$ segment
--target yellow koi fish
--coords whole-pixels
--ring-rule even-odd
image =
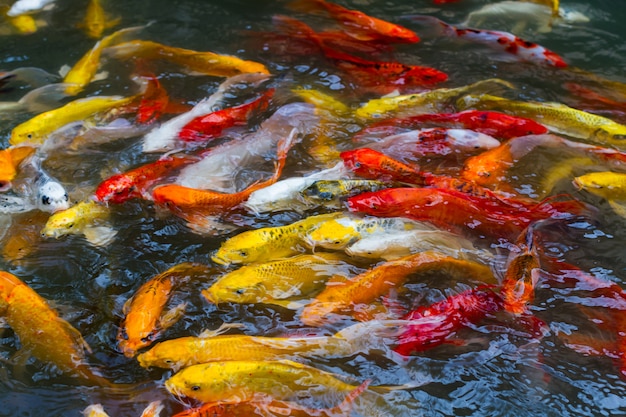
[[[358,386],[343,381],[333,374],[302,364],[288,360],[270,361],[239,360],[241,361],[215,361],[186,367],[166,381],[165,385],[168,391],[176,396],[192,398],[202,402],[238,403],[257,399],[261,396],[266,396],[276,400],[286,400],[310,397],[330,402],[329,407],[342,401],[343,397]],[[386,387],[370,387],[369,389],[385,392],[391,391]],[[370,390],[368,394],[377,394]]]
[[[124,305],[124,311],[125,317],[120,327],[117,338],[120,347],[125,356],[133,357],[136,351],[149,345],[158,337],[160,333],[176,323],[184,313],[187,303],[182,303],[164,314],[163,310],[173,291],[178,286],[189,281],[191,277],[206,272],[207,268],[201,264],[183,263],[173,267],[162,273],[157,275],[142,285],[133,296]]]
[[[106,13],[99,0],[90,0],[86,10],[84,22],[79,26],[83,28],[88,36],[94,39],[100,39],[104,31],[105,30],[119,24],[121,18],[108,19]]]
[[[161,59],[169,61],[179,65],[192,72],[205,75],[229,77],[245,73],[258,73],[269,74],[268,70],[263,64],[252,61],[243,60],[235,56],[223,55],[212,52],[202,52],[164,45],[156,42],[141,40],[137,40],[119,44],[106,50],[107,54],[119,59],[135,59],[139,57],[152,60]]]
[[[66,321],[60,318],[56,312],[50,308],[46,301],[17,277],[4,271],[0,271],[0,316],[4,317],[9,325],[18,336],[24,353],[34,357],[43,362],[53,364],[62,372],[77,378],[82,384],[106,386],[110,385],[109,381],[99,375],[85,362],[85,351],[90,352],[89,347],[84,340],[78,330]]]
[[[484,94],[480,95],[468,95],[459,99],[456,106],[462,110],[471,109],[500,111],[507,114],[528,118],[537,121],[555,132],[586,140],[603,145],[612,145],[618,147],[625,147],[624,142],[626,138],[626,126],[615,122],[607,118],[572,108],[563,104],[551,102],[546,103],[517,101],[491,95]]]
[[[111,242],[117,233],[114,229],[104,224],[109,217],[110,211],[108,207],[97,203],[93,200],[89,200],[80,202],[69,208],[55,213],[49,218],[41,232],[44,237],[57,239],[63,236],[77,234],[83,234],[89,243],[95,246],[105,246]]]
[[[285,226],[270,227],[247,231],[238,234],[225,241],[212,257],[213,261],[219,264],[227,265],[231,263],[247,263],[260,262],[295,255],[305,251],[303,239],[307,233],[326,221],[342,215],[342,213],[331,213],[309,217]]]
[[[373,99],[369,101],[355,111],[355,116],[365,119],[408,116],[425,113],[438,113],[445,112],[458,96],[474,93],[500,91],[505,87],[510,89],[514,89],[513,85],[506,81],[498,79],[487,79],[466,86],[455,88],[444,88],[413,94],[384,97],[377,99]]]
[[[26,144],[35,146],[42,145],[50,134],[70,123],[81,121],[100,113],[129,104],[134,101],[137,97],[107,96],[97,96],[75,100],[59,108],[42,113],[17,126],[12,130],[9,142],[11,145]]]
[[[91,50],[90,50],[65,74],[62,83],[68,84],[65,90],[66,94],[71,95],[75,95],[82,91],[95,77],[100,64],[100,59],[104,49],[121,41],[128,35],[143,29],[147,26],[140,26],[122,29],[98,41]]]
[[[606,199],[615,212],[622,217],[626,217],[626,173],[606,172],[593,172],[575,178],[573,182],[576,187]]]
[[[20,14],[11,16],[7,14],[9,7],[7,6],[2,6],[0,9],[0,13],[19,34],[26,35],[35,33],[38,29],[38,24],[36,19],[32,15],[28,14]]]
[[[345,314],[354,315],[358,305],[370,305],[377,298],[400,286],[413,274],[422,273],[435,270],[443,271],[469,279],[485,282],[495,282],[495,278],[489,267],[475,262],[456,259],[434,251],[425,251],[383,263],[355,277],[340,283],[330,283],[301,313],[301,321],[308,325],[318,325],[334,320],[332,314]]]
[[[351,265],[344,261],[341,256],[328,253],[318,253],[314,255],[303,254],[288,258],[269,262],[246,265],[221,277],[210,287],[202,291],[202,295],[209,301],[215,304],[219,304],[227,302],[236,303],[267,303],[280,305],[287,308],[298,308],[297,301],[312,295],[322,290],[327,280],[336,275],[348,275]]]

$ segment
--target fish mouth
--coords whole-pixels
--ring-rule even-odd
[[[208,301],[213,304],[218,305],[218,299],[214,296],[212,292],[209,291],[209,289],[206,289],[201,292],[201,293],[205,298]]]
[[[213,262],[223,266],[228,266],[232,263],[229,261],[228,261],[225,259],[216,255],[215,255],[211,257],[211,259]]]

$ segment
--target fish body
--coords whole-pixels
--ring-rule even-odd
[[[139,288],[133,296],[126,304],[124,310],[125,317],[120,326],[117,338],[120,348],[126,357],[134,357],[137,351],[151,344],[160,334],[164,330],[175,323],[185,305],[179,306],[175,311],[178,317],[170,317],[166,320],[163,311],[175,288],[190,280],[192,276],[204,272],[206,268],[199,264],[183,263],[174,266],[150,279]]]
[[[339,154],[345,165],[357,175],[364,178],[388,182],[391,181],[420,185],[424,185],[424,174],[416,167],[404,163],[388,156],[383,153],[370,148],[361,148],[353,150],[345,151]]]
[[[248,121],[252,113],[265,111],[269,105],[275,89],[271,89],[256,99],[241,105],[220,110],[201,116],[195,118],[189,122],[179,131],[178,136],[181,140],[188,142],[202,142],[219,137],[225,129],[239,125],[245,125]]]
[[[120,22],[121,18],[112,19],[108,19],[105,11],[101,4],[100,0],[90,0],[86,10],[85,17],[82,26],[88,36],[94,39],[100,39],[104,31],[105,30],[116,25]]]
[[[302,0],[290,3],[289,6],[297,10],[309,12],[317,10],[325,10],[328,14],[339,22],[349,31],[356,31],[360,39],[365,40],[370,40],[383,41],[391,43],[414,43],[420,40],[416,33],[404,27],[366,14],[357,10],[353,10],[345,8],[337,4],[322,0]]]
[[[317,295],[311,303],[303,309],[300,319],[307,325],[318,325],[330,321],[338,314],[348,314],[353,315],[362,309],[360,305],[369,305],[377,298],[388,293],[391,289],[401,286],[411,275],[435,270],[444,271],[456,275],[483,281],[490,281],[494,279],[489,267],[470,261],[459,260],[434,251],[425,251],[383,263],[355,277],[343,282],[329,284],[326,289]]]
[[[510,100],[500,97],[484,94],[482,95],[470,95],[460,98],[457,102],[457,106],[463,108],[488,109],[521,116],[536,120],[555,132],[586,140],[603,145],[609,145],[623,148],[622,142],[626,136],[626,126],[622,125],[604,117],[578,110],[559,103],[549,103],[529,102]]]
[[[84,234],[86,239],[94,245],[99,246],[108,245],[116,235],[116,231],[107,226],[101,225],[108,219],[110,212],[109,208],[100,204],[93,200],[86,200],[78,203],[65,210],[59,211],[55,213],[49,218],[41,232],[42,236],[56,239],[67,235]]]
[[[417,229],[425,230],[433,228],[428,225],[412,221],[401,217],[383,218],[372,216],[364,217],[348,213],[334,219],[325,222],[306,234],[305,239],[306,243],[313,249],[320,247],[328,249],[343,250],[349,245],[363,238],[373,236],[389,233]]]
[[[8,16],[13,17],[20,15],[20,14],[31,13],[41,10],[53,4],[55,0],[18,0],[13,3],[11,7],[7,13]]]
[[[359,385],[353,385],[342,381],[334,375],[306,365],[287,360],[275,361],[268,360],[262,361],[239,360],[241,361],[218,361],[195,365],[184,368],[166,381],[165,386],[169,392],[176,396],[192,398],[205,403],[213,402],[234,403],[252,400],[260,395],[265,395],[277,400],[288,400],[303,396],[318,398],[323,397],[337,404],[343,396],[355,389]]]
[[[14,147],[12,146],[8,148],[0,150],[0,191],[7,191],[11,186],[11,181],[17,176],[17,170],[21,163],[35,152],[35,147],[25,146]]]
[[[579,201],[559,201],[551,203],[542,202],[526,208],[523,202],[518,203],[512,199],[506,200],[475,196],[450,189],[432,188],[393,188],[375,192],[365,193],[349,198],[347,202],[350,211],[386,217],[404,216],[414,220],[431,222],[444,229],[454,231],[459,228],[486,236],[514,239],[532,222],[553,217],[565,218],[588,213],[588,207]]]
[[[134,100],[134,97],[109,96],[95,96],[92,97],[74,100],[63,106],[40,114],[17,126],[12,130],[9,142],[12,145],[28,145],[37,146],[42,145],[50,134],[66,125],[75,122],[82,121],[99,113],[107,111],[113,108],[120,107],[128,104]]]
[[[469,325],[477,323],[488,315],[492,315],[503,309],[503,304],[502,300],[495,290],[494,286],[481,286],[452,296],[428,306],[422,306],[406,315],[403,319],[410,321],[405,330],[399,337],[394,351],[405,356],[431,349],[444,343],[460,329]]]
[[[99,184],[94,194],[96,200],[102,203],[108,203],[121,204],[133,198],[150,198],[149,188],[165,176],[177,169],[196,160],[193,158],[183,157],[165,156],[154,162],[144,165],[123,173],[113,175]]]
[[[411,116],[426,113],[439,113],[446,110],[457,97],[477,91],[485,91],[500,90],[504,87],[513,89],[513,85],[506,81],[498,79],[487,79],[465,86],[454,88],[442,88],[418,93],[384,97],[370,100],[355,111],[355,116],[365,119],[399,116]],[[405,112],[409,114],[401,114]]]
[[[414,253],[430,250],[435,250],[449,256],[461,259],[472,258],[478,251],[470,241],[459,235],[442,230],[422,230],[418,229],[379,234],[365,237],[346,248],[346,253],[351,256],[390,260],[408,256]]]
[[[213,261],[220,264],[240,263],[247,264],[258,262],[262,262],[294,255],[301,253],[305,250],[305,245],[303,240],[307,233],[326,221],[341,215],[343,213],[332,213],[307,217],[302,220],[283,226],[268,227],[254,230],[244,231],[224,241],[220,247],[212,257]]]
[[[61,319],[55,311],[51,309],[46,301],[17,277],[4,271],[0,271],[0,311],[9,325],[18,336],[23,350],[30,355],[41,361],[55,365],[60,371],[76,378],[83,384],[92,385],[109,385],[108,381],[96,374],[92,368],[86,363],[85,351],[91,351],[77,329],[65,320]]]
[[[210,287],[202,291],[202,295],[209,301],[215,304],[219,304],[227,302],[242,304],[251,303],[263,303],[276,304],[288,307],[292,301],[298,301],[306,298],[320,291],[328,279],[343,272],[349,265],[339,255],[325,253],[303,254],[289,258],[243,266],[222,276]]]
[[[501,290],[501,294],[503,301],[503,308],[507,311],[514,314],[521,314],[526,312],[528,304],[534,300],[535,288],[539,277],[540,269],[540,263],[539,258],[533,237],[533,227],[531,226],[521,235],[516,247],[511,251],[502,283]]]
[[[244,60],[234,56],[218,54],[210,51],[202,52],[170,46],[151,41],[141,40],[135,40],[115,45],[107,49],[107,53],[119,59],[134,59],[139,57],[151,60],[161,59],[175,63],[192,72],[212,76],[229,77],[245,73],[256,73],[269,74],[268,70],[263,64],[252,61]]]
[[[308,187],[304,188],[300,193],[301,197],[304,201],[309,202],[309,206],[321,206],[331,208],[339,209],[343,207],[343,202],[346,198],[363,192],[380,190],[390,187],[391,185],[382,181],[355,179],[339,179],[335,180],[325,179],[321,179],[311,183]]]

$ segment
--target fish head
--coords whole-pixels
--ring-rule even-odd
[[[261,282],[249,282],[249,279],[242,275],[241,277],[234,276],[219,280],[210,287],[202,291],[202,295],[210,302],[217,305],[221,303],[228,302],[243,304],[246,303],[257,303],[267,298],[266,286]]]
[[[608,124],[599,128],[595,131],[593,135],[597,140],[601,142],[614,144],[620,146],[626,145],[626,127],[622,125],[616,124]]]
[[[418,86],[434,84],[445,82],[448,78],[447,74],[434,68],[417,66],[413,66],[412,68],[403,75],[403,80],[405,85],[410,86]]]
[[[137,326],[143,325],[143,323],[133,323],[127,321],[120,327],[117,338],[119,347],[125,357],[132,358],[136,355],[137,351],[151,344],[155,340],[158,335],[158,330],[146,331],[140,329],[136,329]]]
[[[118,174],[112,176],[100,184],[95,191],[95,196],[98,201],[105,203],[109,202],[117,204],[120,204],[135,196],[136,192],[135,182],[128,176],[124,174]]]
[[[138,355],[137,359],[140,365],[144,368],[156,367],[168,369],[172,369],[176,371],[184,365],[181,361],[175,361],[173,358],[181,355],[177,353],[178,346],[169,346],[159,343],[149,350]]]
[[[39,187],[37,197],[37,205],[40,210],[47,212],[53,213],[68,209],[70,205],[68,194],[62,185],[56,181],[47,181]]]
[[[68,209],[55,213],[49,218],[41,232],[42,237],[53,238],[57,239],[65,235],[74,233],[77,218],[76,214]]]
[[[12,130],[9,142],[11,145],[26,144],[34,144],[34,145],[43,143],[44,138],[34,127],[31,123],[27,122],[17,126]]]
[[[165,383],[166,389],[173,395],[177,397],[184,397],[196,399],[203,402],[209,402],[223,399],[221,396],[229,389],[228,385],[222,380],[218,376],[219,369],[213,369],[216,367],[220,368],[223,363],[221,362],[194,365],[186,367],[168,379]]]
[[[213,261],[221,265],[236,264],[245,264],[254,262],[265,259],[269,255],[267,252],[267,243],[259,233],[255,231],[246,232],[236,235],[225,241],[212,257]]]
[[[622,174],[611,172],[593,172],[574,178],[573,183],[576,188],[590,192],[594,194],[608,199],[612,198],[612,194],[616,192],[614,191],[616,178],[624,176],[624,174]]]

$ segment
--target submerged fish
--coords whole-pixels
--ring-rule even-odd
[[[346,198],[364,192],[375,191],[391,187],[392,185],[385,182],[373,180],[349,179],[342,179],[332,180],[325,178],[314,182],[300,192],[301,199],[307,202],[309,207],[323,207],[337,209],[342,208]]]
[[[11,7],[7,13],[8,16],[15,16],[26,13],[32,13],[53,6],[55,0],[18,0],[13,3]]]
[[[88,36],[98,40],[106,29],[116,26],[121,20],[121,18],[116,18],[112,19],[108,18],[106,13],[100,1],[101,0],[90,0],[87,6],[84,20],[80,27],[83,27],[87,35]]]

